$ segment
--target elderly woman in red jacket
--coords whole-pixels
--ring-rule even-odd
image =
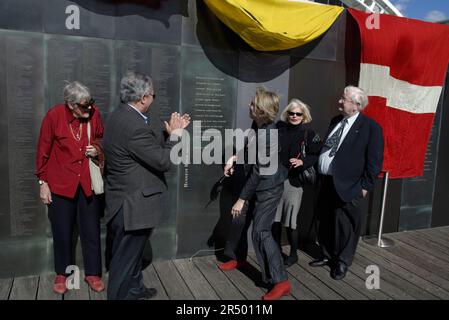
[[[36,161],[36,175],[39,180],[41,201],[48,206],[48,214],[51,225],[53,237],[54,259],[56,275],[53,288],[56,293],[62,294],[66,292],[67,266],[75,264],[74,258],[73,233],[77,222],[82,248],[85,271],[85,280],[94,291],[104,291],[104,285],[101,279],[102,270],[101,261],[100,228],[100,219],[103,208],[102,197],[93,193],[89,167],[89,158],[98,159],[101,151],[98,142],[103,136],[103,125],[99,111],[95,105],[88,88],[75,80],[64,87],[64,104],[58,104],[49,110],[43,120],[37,148]]]

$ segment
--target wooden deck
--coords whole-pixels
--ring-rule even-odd
[[[328,268],[312,268],[307,265],[311,257],[302,252],[298,263],[287,269],[293,287],[292,294],[284,299],[289,300],[428,300],[449,299],[449,227],[385,235],[396,241],[396,247],[385,249],[370,246],[360,241],[356,257],[345,279],[337,281],[330,278]],[[144,271],[145,285],[157,288],[158,292],[156,299],[167,299],[190,300],[199,299],[210,300],[259,300],[266,290],[255,285],[260,276],[255,258],[250,255],[250,267],[243,272],[236,270],[225,272],[218,270],[215,256],[160,262],[155,263]],[[53,275],[43,275],[0,280],[0,300],[34,299],[41,300],[105,300],[105,293],[93,293],[82,281],[80,290],[72,290],[63,296],[57,295],[52,292]],[[380,270],[380,290],[367,290],[365,283],[368,276],[365,272],[367,265],[377,265]]]

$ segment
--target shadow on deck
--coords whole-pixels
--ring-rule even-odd
[[[287,269],[293,292],[285,300],[428,300],[449,299],[449,227],[440,228],[390,234],[385,235],[397,243],[394,247],[386,249],[370,246],[360,240],[354,262],[345,278],[341,281],[336,281],[330,278],[328,268],[312,268],[307,264],[312,258],[301,251],[298,263]],[[213,256],[158,262],[148,267],[144,272],[144,279],[146,286],[157,288],[158,294],[155,299],[165,300],[169,299],[184,300],[259,300],[266,290],[255,285],[260,275],[254,255],[250,255],[249,261],[252,266],[243,271],[235,270],[223,272],[217,268],[218,260]],[[53,275],[43,275],[0,280],[0,300],[105,300],[106,292],[98,293],[92,292],[82,280],[80,290],[71,290],[63,296],[52,293]],[[366,266],[377,265],[380,271],[380,290],[368,290],[365,284],[367,277]]]

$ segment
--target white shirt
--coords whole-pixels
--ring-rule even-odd
[[[144,119],[146,123],[148,118],[147,116],[146,116],[142,113],[135,107],[131,104],[128,104],[128,105],[138,112]]]
[[[332,175],[332,162],[335,157],[330,157],[329,155],[332,150],[324,145],[318,161],[318,170],[320,174],[328,175]],[[358,117],[359,113],[357,113],[350,117],[342,119],[342,121],[338,124],[335,127],[330,133],[327,137],[331,137],[342,125],[344,119],[346,119],[347,123],[344,128],[337,150],[337,152],[344,140],[352,126]]]

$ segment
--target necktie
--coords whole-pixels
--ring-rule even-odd
[[[338,147],[344,128],[347,123],[347,119],[345,119],[341,122],[340,126],[337,131],[335,131],[333,135],[328,138],[325,143],[325,147],[326,146],[332,150],[329,154],[330,157],[334,157],[337,151]]]

